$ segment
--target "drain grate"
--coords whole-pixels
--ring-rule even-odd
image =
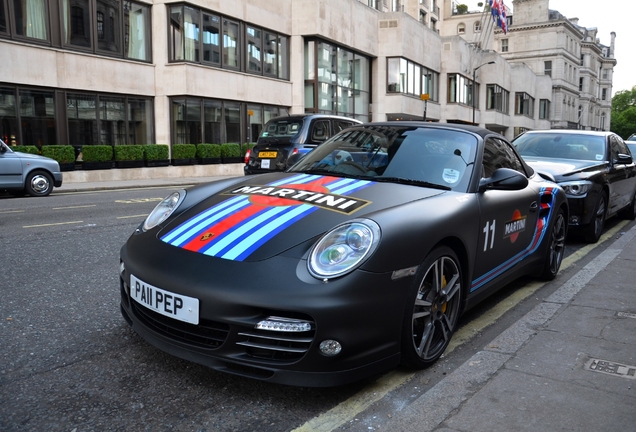
[[[591,371],[598,372],[621,377],[631,379],[636,379],[636,366],[631,366],[605,360],[597,359],[590,359],[585,365],[584,369]]]

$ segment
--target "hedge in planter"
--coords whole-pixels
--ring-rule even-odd
[[[41,155],[57,160],[60,165],[61,171],[71,171],[75,169],[75,150],[73,146],[67,145],[47,145],[42,147]]]
[[[113,147],[108,145],[86,145],[82,147],[82,151],[83,169],[107,169],[112,168],[113,160]]]
[[[241,148],[240,144],[236,143],[225,143],[221,145],[221,155],[224,163],[239,163],[243,162],[243,158],[241,152]]]
[[[25,153],[38,155],[40,154],[38,149],[36,146],[26,145],[17,145],[19,146],[14,146],[10,147],[13,151]]]
[[[221,161],[221,146],[218,144],[207,144],[198,144],[196,147],[196,157],[199,163],[203,164],[220,163]]]
[[[149,167],[164,166],[169,165],[169,149],[168,145],[160,144],[148,144],[143,146],[145,165]]]
[[[174,144],[172,147],[172,165],[186,165],[193,164],[195,160],[196,152],[196,146],[193,144]]]
[[[119,145],[114,147],[115,164],[117,168],[128,168],[139,167],[143,166],[143,162],[144,154],[142,145]]]

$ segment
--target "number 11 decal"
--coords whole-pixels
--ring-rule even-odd
[[[491,224],[491,222],[487,222],[483,230],[484,234],[485,234],[484,247],[484,253],[488,249],[492,249],[494,245],[495,231],[496,220],[493,220]],[[489,238],[490,236],[490,244],[488,247]]]

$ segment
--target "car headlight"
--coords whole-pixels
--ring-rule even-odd
[[[560,183],[566,194],[575,197],[584,197],[587,193],[592,187],[593,183],[589,181],[574,181],[568,182]]]
[[[186,194],[185,190],[181,190],[173,193],[161,201],[151,212],[143,223],[143,230],[147,231],[157,226],[167,219],[178,207],[184,199]]]
[[[336,227],[322,237],[313,248],[310,253],[308,263],[309,272],[316,278],[327,279],[338,277],[352,271],[371,255],[379,243],[381,234],[378,224],[368,219],[355,219]]]

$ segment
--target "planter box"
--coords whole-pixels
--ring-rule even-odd
[[[189,158],[185,158],[187,159],[172,159],[172,165],[178,166],[181,165],[192,165],[195,163],[195,159]]]
[[[135,160],[133,161],[115,161],[115,167],[118,168],[136,168],[143,167],[144,165],[144,161],[142,160]]]
[[[75,162],[71,162],[69,163],[60,163],[60,169],[62,172],[73,171],[75,170]]]
[[[244,157],[239,156],[237,157],[223,157],[222,159],[224,164],[233,163],[243,163],[244,161]]]
[[[158,167],[169,166],[170,164],[170,160],[168,159],[162,159],[158,160],[146,160],[145,162],[145,166],[148,167]]]
[[[218,164],[222,163],[222,159],[221,157],[218,157],[214,158],[199,158],[197,159],[199,164]]]
[[[109,161],[105,162],[83,162],[81,167],[85,170],[97,170],[110,169],[114,166],[112,161]]]

